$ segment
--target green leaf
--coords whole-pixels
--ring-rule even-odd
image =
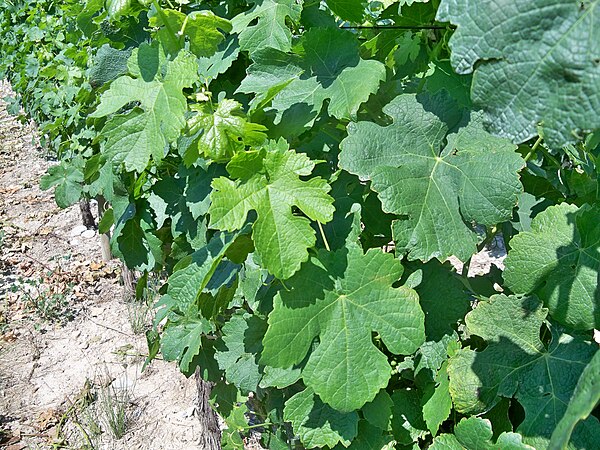
[[[502,397],[515,397],[524,408],[525,416],[517,431],[523,435],[526,443],[537,447],[546,447],[551,434],[564,414],[582,371],[597,351],[596,347],[579,336],[569,336],[552,327],[552,339],[547,349],[540,339],[540,328],[544,322],[547,312],[536,297],[523,297],[495,295],[487,302],[482,302],[466,317],[467,331],[483,338],[488,342],[487,348],[479,353],[465,348],[451,358],[448,371],[450,376],[450,390],[456,410],[462,413],[474,414],[489,410]],[[595,417],[590,417],[576,428],[573,438],[575,447],[593,448],[595,436],[600,432],[600,424]]]
[[[262,349],[262,338],[266,330],[266,322],[257,316],[242,312],[234,315],[222,328],[223,340],[226,348],[217,350],[216,357],[220,368],[225,371],[227,380],[240,389],[242,393],[255,392],[261,377],[257,359]]]
[[[600,289],[598,283],[598,274],[600,270],[600,207],[586,205],[580,208],[573,205],[563,204],[550,207],[535,217],[531,224],[531,231],[520,233],[510,241],[511,249],[505,262],[506,267],[504,278],[506,285],[515,293],[536,293],[549,309],[551,317],[560,322],[576,329],[587,330],[600,327]]]
[[[408,253],[408,258],[426,261],[434,257],[443,260],[453,255],[464,261],[476,252],[477,237],[471,226],[472,221],[484,225],[492,225],[510,218],[519,193],[522,189],[517,172],[524,166],[524,161],[515,151],[516,147],[506,140],[494,137],[483,130],[480,115],[473,114],[470,123],[454,134],[447,135],[449,127],[441,118],[428,110],[416,95],[406,94],[397,97],[383,109],[393,120],[393,124],[384,127],[371,122],[351,123],[348,127],[348,137],[341,142],[340,167],[365,179],[372,180],[371,188],[378,193],[384,211],[404,216],[394,223],[394,236],[397,251]]]
[[[421,393],[417,390],[413,388],[402,388],[394,391],[392,395],[392,399],[394,403],[392,410],[393,414],[392,419],[392,428],[394,437],[399,444],[406,445],[416,442],[427,434],[427,427],[424,421],[421,400]]]
[[[292,397],[285,403],[284,420],[291,422],[295,433],[299,435],[302,442],[306,448],[325,447],[333,447],[340,441],[346,448],[356,436],[358,431],[358,414],[353,411],[346,413],[340,412],[323,403],[311,389],[307,388]]]
[[[75,158],[71,160],[63,160],[57,165],[51,166],[48,171],[40,180],[40,189],[45,190],[55,187],[54,197],[57,205],[62,208],[66,208],[78,202],[82,196],[83,191],[82,187],[84,180],[83,170],[84,166],[84,161],[80,158]]]
[[[99,87],[113,80],[127,72],[127,61],[131,54],[131,50],[119,50],[114,48],[107,44],[99,48],[95,56],[92,67],[90,68],[89,79],[91,85],[95,88]]]
[[[128,13],[133,3],[135,3],[135,0],[107,0],[105,5],[108,16],[114,19],[116,19],[123,15]]]
[[[339,411],[348,412],[356,409],[373,400],[380,389],[386,387],[391,375],[391,369],[386,357],[373,345],[371,333],[377,331],[389,351],[395,354],[412,354],[424,341],[423,314],[419,306],[416,291],[405,287],[394,288],[390,286],[401,278],[403,269],[399,261],[377,249],[370,250],[365,254],[356,246],[334,252],[321,251],[307,262],[297,274],[286,283],[287,289],[279,292],[274,299],[274,308],[268,319],[269,327],[265,336],[261,362],[277,367],[288,367],[303,360],[316,336],[320,338],[320,344],[310,355],[302,374],[305,384],[316,392],[323,401]]]
[[[452,64],[458,73],[475,73],[472,93],[473,103],[485,111],[488,124],[493,132],[517,142],[524,142],[538,134],[537,128],[540,123],[547,144],[557,148],[578,140],[581,132],[600,128],[600,58],[600,36],[598,0],[581,2],[562,0],[511,1],[503,4],[502,14],[498,14],[498,3],[492,0],[442,0],[436,20],[450,22],[458,26],[450,41]]]
[[[390,396],[385,390],[381,390],[372,401],[365,404],[361,409],[364,417],[370,424],[382,430],[386,431],[390,428],[391,422],[391,409],[393,405],[393,402]]]
[[[382,450],[388,448],[387,445],[392,441],[392,437],[387,433],[385,433],[380,429],[363,420],[361,420],[358,425],[358,436],[352,441],[351,445],[347,447],[342,444],[338,444],[333,450],[342,450],[346,449],[353,450]]]
[[[184,39],[189,40],[189,50],[198,57],[209,57],[213,55],[224,38],[223,34],[219,30],[230,33],[232,26],[228,20],[217,16],[211,11],[205,10],[192,12],[188,15],[172,9],[163,9],[150,19],[150,27],[161,27],[157,33],[158,39],[169,54],[175,54],[184,47]]]
[[[449,380],[447,372],[447,363],[445,361],[435,377],[436,386],[433,394],[423,405],[423,417],[430,432],[435,436],[441,424],[449,417],[452,406],[452,401],[449,390]]]
[[[221,74],[226,72],[233,63],[239,57],[239,44],[236,36],[234,35],[228,37],[220,46],[216,53],[209,57],[202,57],[198,59],[199,71],[200,79],[203,84],[209,84],[212,80],[216,78]]]
[[[327,6],[338,16],[342,19],[358,23],[362,23],[366,10],[367,1],[363,0],[327,0]]]
[[[180,310],[185,311],[195,302],[197,297],[207,286],[230,245],[232,244],[239,233],[217,233],[209,242],[206,246],[198,250],[191,255],[183,259],[178,262],[168,280],[168,294],[178,306]]]
[[[259,152],[261,157],[257,159],[254,152],[239,153],[231,162],[232,167],[243,166],[246,162],[256,164],[260,169],[247,179],[240,178],[236,182],[224,177],[213,180],[210,211],[210,228],[233,231],[243,226],[250,211],[255,210],[258,216],[253,226],[253,238],[257,252],[267,269],[278,278],[286,279],[298,270],[302,262],[308,259],[308,248],[315,244],[315,234],[307,218],[292,214],[292,206],[297,207],[312,220],[325,223],[332,219],[333,211],[333,199],[327,194],[330,188],[326,181],[317,176],[303,182],[299,177],[310,175],[315,165],[306,155],[287,150],[285,144]],[[241,175],[237,169],[232,176]]]
[[[455,426],[454,435],[447,434],[443,434],[435,438],[430,448],[432,450],[493,450],[497,449],[508,450],[534,450],[534,447],[524,444],[520,435],[512,432],[505,432],[501,434],[495,444],[492,442],[493,433],[491,424],[489,420],[473,417],[468,418],[464,418]]]
[[[597,351],[591,361],[583,371],[571,398],[568,406],[563,417],[557,425],[552,434],[548,450],[561,450],[566,447],[573,430],[579,421],[587,419],[600,400],[600,352]]]
[[[232,19],[233,32],[239,34],[240,48],[251,53],[268,47],[283,51],[289,51],[291,47],[292,34],[285,22],[288,18],[292,21],[298,21],[302,10],[302,2],[295,0],[256,0],[253,8],[247,12],[238,15]],[[254,26],[250,23],[254,21],[258,21]]]
[[[198,141],[197,149],[193,146],[189,148],[184,157],[185,162],[190,165],[201,155],[216,162],[227,162],[237,153],[244,150],[246,146],[259,146],[265,141],[267,128],[262,125],[252,123],[247,120],[240,104],[234,100],[224,99],[217,105],[216,109],[209,103],[191,106],[195,114],[188,120],[191,135],[202,131]]]
[[[276,121],[277,125],[285,118],[293,117],[297,124],[294,133],[299,134],[307,126],[312,126],[314,120],[321,110],[325,99],[330,99],[328,110],[329,114],[339,119],[355,119],[360,106],[378,89],[381,81],[385,80],[385,66],[379,61],[362,59],[359,55],[359,42],[353,34],[345,30],[316,28],[309,31],[303,36],[302,45],[304,52],[304,58],[270,49],[252,54],[253,63],[248,69],[248,77],[242,81],[238,91],[257,94],[253,103],[253,109],[272,100],[272,109],[277,112]],[[355,89],[358,84],[362,89]]]
[[[197,317],[195,318],[190,315],[177,323],[169,326],[163,331],[161,339],[161,352],[165,360],[170,361],[178,361],[181,371],[188,374],[190,370],[190,365],[195,356],[199,354],[202,344],[202,336],[212,330],[211,326],[205,319]]]
[[[470,308],[470,296],[466,294],[464,286],[457,275],[453,273],[449,263],[443,265],[436,261],[431,261],[422,267],[424,282],[415,288],[419,296],[421,306],[425,314],[425,331],[428,341],[437,341],[453,333],[458,321],[462,320]]]
[[[139,60],[144,54],[141,50],[132,54],[130,62],[140,74],[138,78],[123,76],[112,82],[109,89],[102,94],[100,103],[95,112],[89,117],[103,117],[113,114],[131,102],[139,102],[140,107],[136,107],[126,114],[115,115],[106,122],[100,134],[105,140],[102,152],[117,166],[123,163],[126,170],[142,172],[146,167],[151,155],[157,163],[164,157],[166,146],[176,140],[185,124],[184,116],[187,110],[187,102],[182,92],[183,88],[192,86],[197,79],[197,64],[191,54],[181,51],[175,60],[166,62],[162,69],[167,73],[163,76],[159,74],[149,80],[141,77],[148,75],[143,59]]]

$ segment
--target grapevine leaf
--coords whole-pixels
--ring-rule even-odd
[[[226,348],[217,350],[216,357],[220,368],[225,371],[227,379],[243,392],[255,392],[262,375],[256,360],[262,349],[262,338],[266,329],[266,324],[262,318],[246,313],[237,313],[222,327],[223,339]]]
[[[82,187],[84,180],[83,167],[84,169],[84,161],[80,158],[75,158],[71,160],[63,160],[60,164],[52,166],[48,169],[48,173],[43,176],[40,181],[40,189],[45,190],[55,187],[54,197],[57,205],[62,208],[66,208],[79,201],[82,195]]]
[[[578,336],[569,336],[552,327],[552,340],[547,349],[540,339],[540,329],[548,313],[536,297],[523,297],[495,295],[487,302],[482,302],[466,317],[467,331],[488,340],[488,347],[479,353],[465,348],[451,358],[448,371],[450,376],[450,390],[456,410],[463,413],[478,413],[489,409],[498,401],[499,396],[516,398],[525,410],[525,418],[517,430],[525,437],[525,442],[538,448],[547,446],[547,440],[564,414],[581,373],[596,351],[593,345]],[[576,444],[588,448],[594,448],[593,441],[600,431],[600,424],[595,417],[590,417],[576,428],[573,437]]]
[[[198,59],[199,71],[200,79],[203,84],[209,84],[212,80],[216,78],[221,74],[226,72],[233,63],[239,57],[239,43],[236,36],[232,35],[227,38],[219,47],[218,51],[209,57],[202,57]]]
[[[600,400],[600,352],[596,352],[590,363],[586,367],[582,373],[566,411],[563,417],[552,434],[549,446],[549,450],[560,450],[566,447],[573,430],[579,421],[587,418]]]
[[[362,23],[365,14],[366,0],[327,0],[327,6],[337,15],[342,19],[358,23]]]
[[[163,158],[166,146],[176,140],[185,123],[184,116],[187,110],[187,103],[181,89],[189,87],[197,80],[197,64],[191,54],[181,51],[175,60],[165,62],[165,76],[158,74],[152,79],[148,81],[143,78],[133,78],[129,76],[122,76],[112,82],[109,89],[102,94],[100,104],[90,117],[105,117],[118,111],[131,102],[139,102],[140,107],[136,107],[126,114],[119,114],[108,120],[100,133],[106,140],[103,151],[117,166],[123,162],[127,171],[143,171],[147,165],[151,155],[157,162]],[[142,77],[143,62],[136,62],[142,51],[133,53],[130,59],[130,64],[136,64]]]
[[[448,263],[443,265],[436,261],[431,261],[420,268],[423,270],[423,277],[426,281],[415,288],[419,296],[421,306],[425,314],[425,331],[428,341],[437,341],[453,333],[457,322],[463,319],[470,308],[470,297],[465,292],[464,286],[458,278],[451,270]]]
[[[168,9],[161,9],[160,13],[150,19],[150,26],[162,28],[157,32],[158,38],[169,54],[175,54],[184,47],[184,39],[188,38],[190,51],[198,57],[209,57],[217,51],[219,44],[223,41],[224,37],[220,30],[227,32],[231,31],[232,27],[228,20],[217,16],[211,10],[195,11],[187,15],[179,11]]]
[[[115,19],[122,15],[127,13],[131,7],[134,0],[106,0],[106,9],[108,16]]]
[[[197,152],[193,146],[189,148],[184,157],[186,164],[190,165],[201,155],[216,162],[227,162],[237,153],[243,150],[246,145],[257,146],[264,142],[266,138],[266,127],[247,121],[240,104],[234,100],[224,99],[218,104],[216,109],[209,103],[191,106],[191,110],[196,113],[188,122],[191,134],[202,131],[198,141]]]
[[[236,181],[223,177],[214,180],[212,184],[213,190],[211,197],[212,203],[209,210],[211,228],[233,231],[242,227],[249,212],[254,209],[258,215],[253,227],[253,238],[257,252],[267,269],[278,278],[286,279],[298,270],[302,262],[308,259],[308,248],[315,244],[315,234],[307,218],[292,214],[292,207],[296,206],[312,220],[325,223],[332,219],[333,211],[333,199],[327,194],[330,188],[326,181],[316,176],[307,181],[303,181],[298,177],[310,175],[315,165],[306,155],[287,150],[284,144],[257,152],[238,153],[227,167],[231,174],[232,168],[241,167],[247,162],[257,165],[257,169],[250,177],[240,178],[241,172],[235,169],[232,175]]]
[[[233,242],[239,233],[218,233],[210,240],[206,246],[179,261],[168,280],[168,288],[167,292],[181,311],[185,311],[195,302],[197,297],[208,285],[219,264],[223,258],[226,251]]]
[[[450,41],[452,64],[458,73],[475,73],[472,95],[475,105],[484,109],[491,131],[519,143],[537,136],[537,126],[541,123],[544,137],[550,146],[559,147],[571,142],[577,142],[580,131],[591,131],[600,127],[600,29],[597,25],[599,0],[581,2],[559,0],[511,1],[503,3],[502,14],[498,14],[498,3],[493,0],[442,0],[438,11],[437,20],[450,22],[458,26]]]
[[[508,432],[501,433],[494,445],[492,440],[493,436],[492,427],[490,421],[476,417],[463,418],[455,427],[453,435],[447,434],[443,434],[435,438],[430,448],[432,450],[492,450],[496,449],[511,450],[534,450],[534,448],[522,442],[522,436],[516,433]]]
[[[301,368],[276,368],[268,366],[264,366],[264,374],[260,382],[260,388],[275,387],[282,389],[292,385],[301,379]]]
[[[347,447],[340,443],[333,450],[345,450],[346,448],[350,450],[382,450],[389,447],[385,447],[392,441],[392,437],[389,434],[385,433],[380,429],[363,420],[358,423],[358,436],[352,441],[351,445]]]
[[[99,48],[95,56],[93,65],[90,69],[89,77],[91,86],[95,88],[99,87],[113,80],[127,72],[127,61],[131,54],[131,50],[118,50],[106,44]]]
[[[390,428],[391,416],[391,409],[393,405],[393,401],[389,395],[385,390],[381,390],[371,402],[365,404],[361,409],[364,417],[370,424],[382,430],[386,431]]]
[[[255,5],[250,11],[240,14],[232,19],[233,32],[239,34],[240,49],[251,53],[268,47],[283,51],[290,51],[292,35],[286,23],[287,17],[294,21],[299,20],[302,9],[302,3],[295,0],[255,0]],[[254,26],[250,23],[254,21],[258,21]]]
[[[295,433],[299,435],[302,442],[306,448],[325,447],[333,447],[340,441],[346,448],[356,436],[358,431],[358,414],[354,411],[344,413],[337,411],[321,401],[317,395],[309,388],[292,396],[285,404],[284,415],[284,420],[291,422]]]
[[[211,331],[212,329],[209,323],[205,319],[188,315],[175,324],[170,324],[163,332],[161,339],[161,352],[165,360],[170,361],[178,361],[182,372],[188,373],[192,362],[194,358],[200,351],[202,343],[202,335]]]
[[[427,434],[427,427],[423,418],[421,402],[421,393],[415,389],[409,388],[402,388],[395,391],[392,395],[392,399],[394,403],[392,410],[392,429],[394,437],[399,444],[406,445],[411,444]]]
[[[511,249],[505,262],[506,268],[504,275],[505,284],[514,292],[525,294],[535,292],[544,302],[549,309],[551,317],[560,322],[576,329],[587,330],[600,327],[600,290],[598,280],[600,269],[600,208],[586,205],[580,208],[573,205],[564,204],[550,207],[535,217],[531,224],[531,231],[520,233],[510,241]]]
[[[320,344],[310,355],[303,371],[304,382],[326,403],[340,411],[347,412],[362,407],[365,403],[374,399],[379,390],[387,385],[392,371],[387,359],[373,344],[371,333],[377,331],[390,352],[397,354],[409,354],[417,350],[424,340],[423,314],[419,306],[416,291],[405,287],[394,288],[390,286],[401,278],[403,268],[399,261],[389,254],[373,249],[364,254],[357,245],[334,252],[322,251],[303,265],[302,269],[286,283],[288,290],[279,291],[274,300],[274,308],[269,317],[269,326],[263,342],[264,346],[261,362],[277,367],[288,367],[303,360],[316,336],[320,338]]]
[[[423,417],[431,433],[435,436],[441,424],[449,417],[452,406],[452,400],[449,391],[449,381],[447,373],[447,362],[444,362],[437,374],[435,380],[437,384],[433,394],[423,405]]]
[[[292,54],[288,54],[271,49],[253,54],[253,63],[248,70],[248,76],[241,84],[237,91],[256,94],[252,107],[258,107],[272,99],[272,109],[277,112],[276,123],[280,123],[285,116],[292,116],[298,121],[296,134],[300,134],[304,126],[311,126],[321,109],[325,99],[330,99],[328,110],[329,114],[339,119],[355,119],[359,108],[378,88],[381,81],[385,80],[385,67],[380,61],[360,59],[358,41],[352,33],[343,30],[315,28],[304,35],[302,45],[305,54],[303,60]],[[358,84],[362,89],[355,89]]]
[[[429,260],[433,257],[443,260],[453,255],[464,261],[476,252],[477,237],[470,225],[473,221],[485,225],[492,225],[510,218],[518,195],[522,188],[517,172],[524,166],[524,160],[514,151],[516,147],[506,140],[494,137],[483,130],[480,115],[473,114],[470,123],[456,133],[447,136],[447,146],[441,151],[448,128],[441,118],[424,108],[415,95],[405,94],[397,97],[383,109],[393,120],[393,124],[385,127],[369,122],[351,123],[348,127],[348,137],[341,142],[340,167],[363,178],[372,180],[372,189],[378,193],[384,211],[404,216],[394,223],[394,236],[397,250],[408,252],[409,259]]]

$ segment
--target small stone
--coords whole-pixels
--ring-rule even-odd
[[[94,230],[86,229],[80,236],[86,239],[90,239],[94,237],[96,233],[95,232]]]
[[[87,229],[84,225],[78,225],[71,230],[70,235],[70,236],[74,237],[82,235]]]

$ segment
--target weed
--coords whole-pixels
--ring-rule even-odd
[[[125,379],[120,383],[111,383],[99,390],[98,397],[98,406],[100,419],[105,428],[109,430],[115,439],[120,439],[126,434],[132,421],[131,411],[130,407],[132,402],[132,388]]]
[[[10,289],[14,292],[20,292],[24,297],[27,306],[31,309],[41,318],[50,322],[57,323],[64,323],[74,318],[74,312],[69,304],[68,297],[72,289],[72,285],[68,284],[63,284],[59,286],[50,285],[46,284],[44,278],[39,278],[25,279],[20,277],[15,285]]]
[[[150,316],[151,308],[145,301],[130,301],[127,305],[128,319],[133,333],[137,335],[142,334],[150,327],[151,315]]]

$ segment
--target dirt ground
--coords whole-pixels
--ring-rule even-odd
[[[0,101],[0,446],[8,450],[60,448],[129,449],[196,449],[199,425],[195,412],[196,383],[181,375],[174,364],[156,360],[142,373],[141,369],[147,350],[143,330],[150,317],[145,305],[123,300],[118,263],[102,263],[97,232],[82,227],[78,205],[62,211],[55,205],[52,193],[41,191],[37,184],[51,162],[41,158],[42,152],[33,142],[33,127],[23,125],[7,114],[4,102]],[[0,86],[0,99],[10,93],[8,85],[3,82]],[[116,438],[121,423],[125,423],[124,436]]]

